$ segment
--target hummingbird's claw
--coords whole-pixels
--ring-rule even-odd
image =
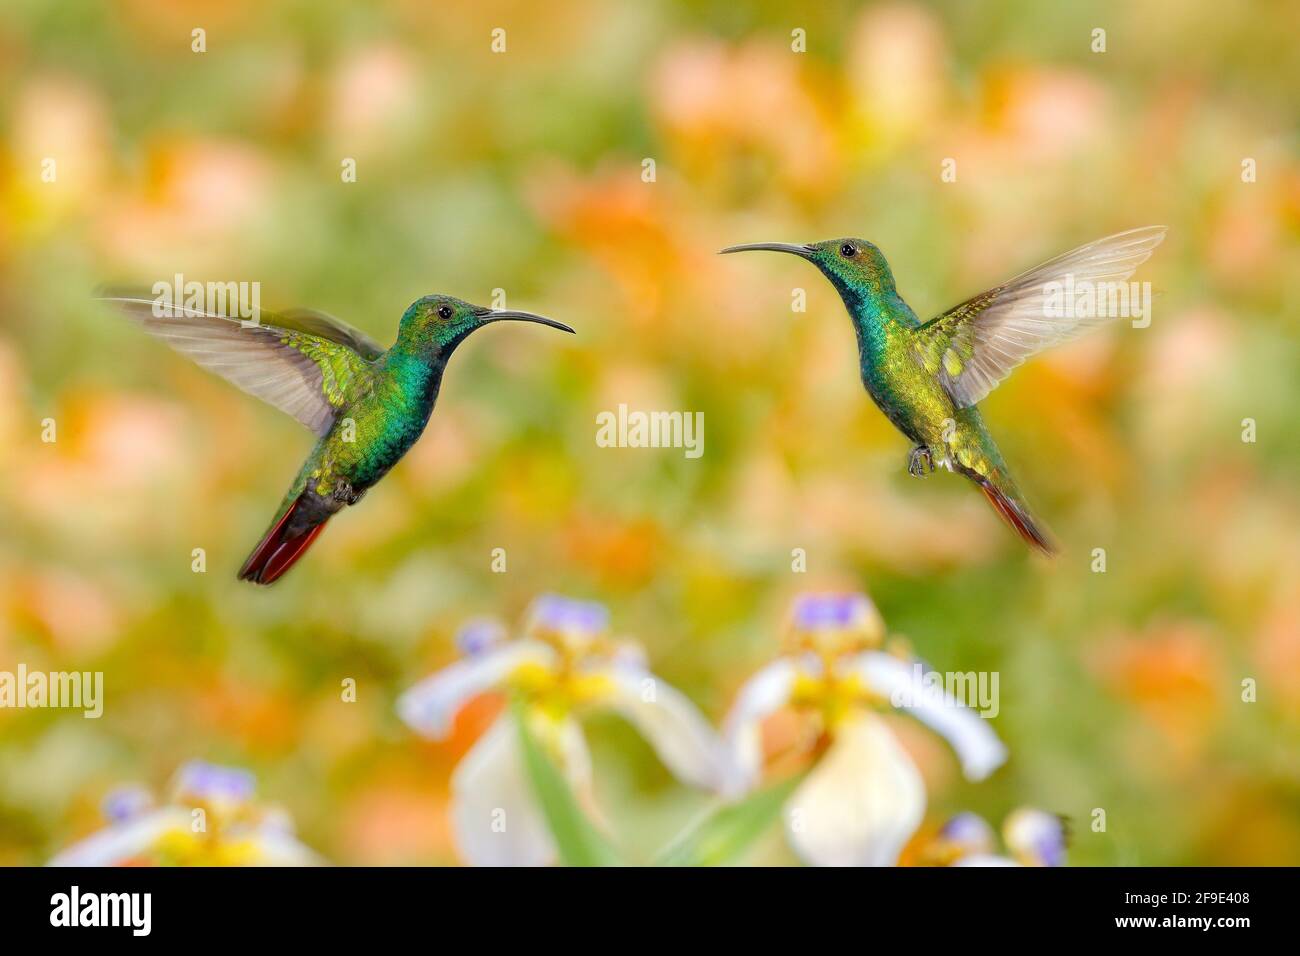
[[[911,450],[907,467],[908,473],[914,477],[923,478],[935,470],[935,466],[932,454],[929,448],[924,445],[917,445]]]

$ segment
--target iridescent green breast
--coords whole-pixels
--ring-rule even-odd
[[[414,359],[378,364],[342,411],[330,431],[319,444],[308,480],[319,494],[329,494],[343,481],[356,493],[361,493],[385,475],[415,443],[424,431],[435,403],[442,372],[441,366]]]
[[[896,427],[915,442],[929,445],[937,440],[946,420],[950,420],[954,412],[952,402],[934,376],[928,372],[918,360],[912,344],[916,319],[902,300],[894,296],[894,302],[864,301],[853,318],[858,337],[862,382],[874,402]]]

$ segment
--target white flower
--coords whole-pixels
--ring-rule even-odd
[[[884,635],[883,621],[864,595],[808,595],[796,600],[790,627],[791,651],[760,670],[741,689],[723,731],[735,769],[731,779],[733,793],[754,787],[761,777],[763,756],[759,730],[764,719],[787,706],[811,716],[820,734],[822,754],[785,807],[788,840],[802,859],[813,865],[891,865],[919,825],[925,811],[925,793],[919,772],[878,712],[892,707],[913,716],[945,738],[954,749],[969,780],[983,779],[1006,760],[1006,750],[986,721],[941,690],[918,687],[913,664],[878,650]]]
[[[949,821],[942,829],[929,854],[934,861],[962,867],[999,866],[1064,866],[1068,834],[1063,820],[1058,816],[1034,808],[1022,807],[1009,814],[1003,824],[1003,839],[1009,855],[997,855],[993,831],[982,818],[970,813],[961,814]],[[972,837],[977,827],[983,827],[979,839]]]
[[[591,806],[591,760],[577,714],[596,707],[618,711],[641,732],[665,764],[682,782],[717,791],[726,787],[729,762],[715,731],[687,698],[647,670],[638,649],[608,640],[608,612],[600,605],[545,595],[534,603],[523,637],[514,641],[466,642],[474,651],[408,690],[398,701],[398,713],[413,729],[435,740],[447,737],[458,711],[480,693],[493,689],[513,690],[521,697],[528,725],[583,802]],[[472,865],[545,865],[554,861],[557,852],[523,765],[517,731],[509,714],[502,714],[466,755],[452,776],[452,833],[461,856]]]
[[[947,693],[917,685],[915,675],[918,664],[901,660],[888,654],[868,651],[841,661],[841,672],[857,676],[867,688],[928,726],[947,740],[961,761],[963,771],[968,780],[983,780],[1006,761],[1006,749],[986,721]]]
[[[154,806],[150,795],[136,786],[111,792],[103,806],[110,825],[63,851],[50,861],[50,866],[115,866],[133,864],[302,866],[319,864],[321,860],[295,838],[290,819],[282,812],[253,805],[254,776],[246,771],[193,761],[179,769],[172,785],[173,797],[166,805]]]
[[[787,835],[792,845],[803,859],[818,866],[891,866],[923,818],[926,795],[919,772],[887,726],[876,716],[866,714],[848,718],[837,728],[832,745],[791,798],[786,808]]]

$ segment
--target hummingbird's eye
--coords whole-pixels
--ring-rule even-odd
[[[846,242],[841,246],[840,251],[841,255],[846,258],[850,258],[856,255],[857,250],[855,246],[851,243]]]
[[[453,314],[453,310],[451,306],[447,305],[443,305],[438,308],[437,312],[438,316],[444,320],[447,320],[451,318]]]

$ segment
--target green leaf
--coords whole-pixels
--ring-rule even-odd
[[[619,855],[583,812],[566,780],[539,744],[528,725],[523,705],[516,701],[513,707],[515,721],[518,728],[523,759],[530,781],[558,850],[561,861],[566,866],[622,866]]]
[[[702,817],[676,837],[654,862],[658,866],[712,866],[727,865],[736,861],[765,833],[779,817],[783,806],[803,779],[802,773],[758,791],[738,803],[721,805]]]

